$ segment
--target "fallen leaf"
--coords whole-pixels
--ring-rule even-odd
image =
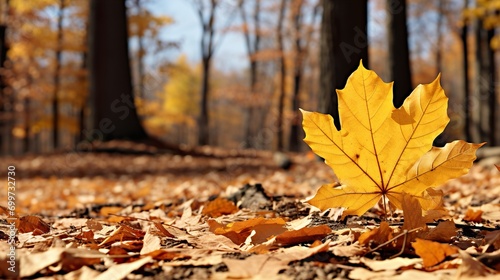
[[[297,230],[287,231],[280,234],[276,236],[276,244],[280,246],[288,246],[305,242],[315,241],[316,240],[320,240],[330,233],[332,232],[331,228],[326,225],[322,225],[308,228],[304,228]]]
[[[157,230],[152,230],[156,228],[154,225],[149,228],[148,229],[145,234],[143,240],[143,246],[140,252],[141,255],[144,255],[160,249],[161,249],[161,234],[162,233]]]
[[[381,222],[380,226],[362,234],[361,235],[358,239],[359,244],[363,245],[364,246],[368,245],[372,243],[376,246],[384,243],[393,238],[393,232],[392,228],[390,228],[388,223],[384,221],[385,222]]]
[[[417,238],[415,242],[412,242],[412,246],[415,250],[416,254],[423,259],[423,263],[424,267],[431,267],[441,262],[448,256],[458,253],[458,249],[457,248],[447,244],[443,244],[436,242],[426,240]]]
[[[120,264],[112,266],[98,276],[93,279],[97,280],[118,280],[123,279],[132,272],[140,268],[152,260],[152,257],[148,256],[137,260],[133,262]]]
[[[327,251],[329,247],[329,241],[319,246],[311,248],[296,246],[284,249],[267,254],[263,254],[253,255],[243,260],[235,259],[222,259],[228,268],[228,278],[248,278],[252,277],[254,279],[273,279],[276,274],[282,269],[286,269],[291,261],[301,260],[317,253]]]
[[[229,238],[236,244],[242,244],[254,230],[255,234],[252,238],[253,244],[259,244],[267,240],[269,237],[278,235],[286,231],[285,224],[286,222],[281,218],[267,219],[260,217],[240,222],[236,222],[225,225],[223,225],[214,220],[208,220],[207,222],[209,225],[210,229],[213,233],[223,235]]]
[[[405,230],[410,230],[418,228],[422,228],[423,231],[427,228],[426,223],[426,219],[422,215],[422,209],[420,204],[417,199],[409,195],[403,193],[403,207],[404,221],[402,229]]]
[[[119,241],[132,240],[138,240],[143,238],[145,233],[139,230],[135,229],[132,228],[126,225],[122,225],[113,232],[105,239],[99,244],[100,247],[104,247],[110,245],[115,242]]]
[[[433,228],[421,235],[421,238],[428,240],[440,242],[450,242],[452,238],[456,236],[457,229],[454,222],[452,221],[442,221],[434,228]]]
[[[32,215],[29,215],[18,218],[16,221],[16,227],[20,233],[34,232],[33,233],[34,235],[38,234],[47,233],[50,231],[50,225],[43,221],[40,217]]]
[[[306,136],[304,140],[316,154],[325,159],[325,163],[331,167],[342,183],[341,188],[331,184],[323,185],[309,203],[323,210],[336,207],[345,207],[343,217],[350,215],[362,215],[382,198],[388,198],[397,208],[402,209],[403,192],[418,199],[424,210],[440,207],[441,197],[439,193],[426,191],[430,188],[467,173],[476,157],[475,151],[484,144],[472,144],[459,140],[447,144],[442,148],[431,147],[436,136],[442,133],[449,121],[447,114],[448,99],[439,83],[439,77],[428,85],[419,85],[405,101],[401,107],[396,109],[393,104],[392,83],[385,83],[372,71],[366,70],[360,62],[359,68],[350,76],[344,89],[337,90],[341,130],[337,129],[330,115],[301,110],[303,115],[303,126]]]
[[[485,265],[469,255],[466,251],[460,250],[459,255],[462,261],[462,262],[457,271],[457,279],[463,279],[470,278],[487,276],[495,273],[495,271],[485,266]]]
[[[470,208],[468,208],[463,219],[465,221],[470,222],[474,222],[478,223],[482,221],[482,217],[483,211],[479,210],[476,211]]]
[[[496,250],[500,249],[500,230],[495,230],[497,231],[494,231],[486,233],[484,240],[485,243],[490,246],[493,245],[494,249]]]
[[[215,218],[224,215],[232,214],[237,212],[239,210],[233,202],[228,200],[224,198],[219,197],[214,200],[209,202],[203,210],[201,214],[209,216]]]
[[[403,267],[410,267],[420,262],[420,260],[415,258],[408,258],[396,257],[396,258],[384,260],[374,260],[367,258],[361,258],[361,262],[374,271],[393,270],[397,270]]]

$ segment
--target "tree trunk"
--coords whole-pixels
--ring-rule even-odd
[[[11,133],[8,129],[8,123],[11,119],[7,117],[9,114],[9,106],[8,101],[10,100],[9,96],[5,93],[6,85],[3,75],[0,75],[0,154],[7,154],[8,148],[8,135]],[[7,51],[6,36],[7,24],[0,24],[0,67],[4,71],[5,62],[7,59]]]
[[[412,91],[412,82],[408,43],[407,19],[406,8],[406,0],[387,0],[386,4],[388,11],[388,35],[389,49],[388,47],[390,70],[390,75],[389,80],[394,81],[393,96],[393,102],[396,108],[400,107]]]
[[[52,102],[52,110],[53,114],[52,123],[53,132],[52,136],[53,144],[53,150],[57,149],[59,146],[59,101],[60,79],[60,74],[62,53],[63,31],[63,25],[62,27],[65,4],[64,0],[60,0],[60,4],[59,8],[57,28],[57,45],[55,57],[54,87],[53,97]]]
[[[202,62],[202,78],[201,91],[200,110],[200,114],[198,122],[199,127],[198,144],[201,145],[205,145],[209,144],[209,135],[210,137],[209,128],[209,114],[208,110],[209,90],[210,71],[210,67],[211,59],[204,58]]]
[[[23,146],[22,150],[24,154],[30,151],[30,145],[31,125],[31,118],[30,114],[31,110],[30,105],[30,97],[25,95],[24,100],[24,105],[23,103],[24,109],[24,127],[25,133],[23,140]]]
[[[367,0],[337,1],[323,0],[323,15],[321,27],[320,52],[320,83],[321,87],[319,105],[319,110],[323,112],[331,114],[334,119],[335,126],[340,130],[340,123],[338,111],[338,102],[336,89],[344,87],[347,79],[358,66],[362,58],[364,66],[368,66],[368,49],[367,26]]]
[[[479,128],[479,141],[488,141],[489,133],[488,121],[489,117],[489,107],[487,103],[489,98],[490,82],[491,79],[489,71],[490,69],[489,64],[490,60],[488,58],[489,48],[487,36],[487,31],[483,27],[483,22],[479,20],[476,27],[476,65],[477,69],[476,86],[478,92],[477,99],[477,103],[476,122]]]
[[[249,28],[250,22],[245,9],[244,4],[247,1],[240,0],[238,6],[244,27],[243,32],[247,54],[250,66],[250,94],[253,98],[256,93],[257,87],[258,64],[253,56],[260,50],[260,39],[261,41],[260,26],[261,0],[255,0],[253,14],[252,18],[254,27],[252,35]],[[255,133],[254,121],[255,117],[255,109],[254,104],[249,104],[247,111],[245,114],[245,134],[244,138],[245,148],[251,147],[253,142],[251,138]]]
[[[137,39],[138,41],[138,49],[137,70],[137,75],[138,73],[137,81],[138,83],[136,88],[138,89],[136,91],[138,98],[144,99],[144,62],[143,57],[145,53],[143,41],[141,34],[139,34]],[[141,0],[136,0],[135,5],[138,10],[139,15],[141,14],[142,10]]]
[[[283,24],[285,12],[286,4],[286,0],[281,0],[279,15],[277,25],[277,46],[279,54],[278,62],[280,66],[279,67],[279,97],[278,110],[277,133],[277,150],[282,151],[285,145],[284,140],[284,126],[285,94],[286,70],[284,49],[283,34]]]
[[[491,47],[491,41],[495,35],[495,29],[487,30],[487,35],[488,57],[488,70],[490,77],[488,94],[488,98],[489,110],[488,109],[489,117],[488,121],[489,135],[489,143],[492,147],[497,145],[497,141],[496,137],[497,131],[496,118],[497,102],[496,74],[495,51]]]
[[[104,1],[92,0],[90,15],[89,57],[90,83],[90,93],[94,108],[92,126],[92,130],[84,130],[86,138],[105,141],[115,139],[144,140],[148,138],[139,120],[134,102],[130,69],[125,0],[110,0]]]
[[[471,127],[471,113],[470,109],[471,105],[470,103],[471,99],[470,88],[469,69],[468,46],[468,23],[464,22],[461,32],[462,47],[463,53],[463,69],[464,91],[464,131],[465,137],[468,142],[474,142],[472,138]],[[468,7],[469,0],[464,0],[464,10]]]
[[[294,41],[294,51],[295,55],[294,60],[293,88],[292,107],[292,111],[294,115],[290,129],[290,138],[289,151],[299,151],[300,145],[299,140],[299,136],[301,129],[300,120],[298,116],[299,115],[300,99],[300,93],[304,62],[304,49],[301,36],[303,36],[301,28],[303,24],[302,19],[302,12],[303,0],[299,0],[291,3],[295,4],[293,12]]]

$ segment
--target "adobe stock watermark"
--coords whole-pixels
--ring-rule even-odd
[[[9,229],[8,234],[8,240],[9,248],[7,254],[7,268],[14,276],[18,274],[17,264],[16,259],[16,240],[17,236],[16,219],[16,180],[15,176],[16,174],[16,170],[15,166],[7,166],[7,203],[8,215],[7,220]]]

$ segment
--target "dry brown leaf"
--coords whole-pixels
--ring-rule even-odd
[[[434,228],[429,230],[428,232],[421,235],[422,238],[428,240],[440,242],[447,242],[451,241],[452,238],[456,236],[457,227],[456,229],[455,224],[453,221],[442,221]]]
[[[422,209],[418,200],[410,195],[403,194],[403,202],[402,207],[403,205],[404,223],[402,229],[405,230],[410,230],[418,228],[422,228],[423,231],[427,228],[426,223],[426,219],[422,215]]]
[[[101,223],[93,219],[89,219],[86,221],[86,225],[90,230],[94,231],[98,231],[102,230],[103,227]]]
[[[176,237],[168,231],[160,222],[155,222],[153,223],[154,225],[163,236],[168,237]]]
[[[52,248],[47,251],[41,253],[25,254],[20,255],[19,260],[19,276],[22,278],[31,276],[43,269],[49,266],[62,261],[62,263],[59,269],[71,270],[80,268],[81,266],[94,264],[100,262],[100,259],[105,255],[99,251],[75,248]]]
[[[482,217],[483,211],[479,210],[476,211],[470,208],[468,208],[463,219],[464,221],[471,222],[475,222],[479,223],[480,222],[483,220]]]
[[[259,244],[267,240],[269,237],[278,235],[286,231],[285,224],[286,222],[281,218],[267,219],[260,217],[240,222],[236,222],[225,225],[223,225],[214,220],[208,220],[207,222],[210,228],[213,233],[226,236],[236,244],[242,244],[255,229],[255,234],[252,238],[252,244]]]
[[[180,252],[176,252],[163,249],[158,249],[145,254],[152,257],[153,259],[158,260],[173,260],[179,258],[190,257],[187,255],[181,254]]]
[[[135,229],[132,228],[126,225],[122,225],[112,233],[98,245],[101,247],[104,247],[110,245],[115,242],[119,241],[132,240],[140,240],[144,237],[145,233],[142,231]]]
[[[20,233],[24,233],[33,232],[34,235],[46,233],[50,232],[50,225],[45,222],[39,217],[32,215],[28,215],[18,218],[16,221],[16,227]]]
[[[358,239],[358,241],[361,245],[365,246],[371,243],[374,243],[374,245],[379,245],[393,238],[393,232],[392,228],[390,228],[388,223],[384,221],[385,222],[381,222],[380,226],[362,234],[361,235]]]
[[[232,214],[237,212],[239,210],[233,202],[228,200],[224,198],[219,197],[214,200],[207,203],[206,207],[203,209],[202,214],[205,215],[215,218],[224,215]]]
[[[162,233],[157,230],[152,230],[157,228],[154,226],[152,226],[147,230],[143,240],[143,246],[140,252],[141,256],[152,252],[161,249],[161,237],[158,235]]]
[[[416,264],[420,262],[420,260],[415,258],[408,258],[396,257],[396,258],[384,260],[374,260],[367,258],[361,258],[361,262],[363,263],[372,270],[374,271],[393,270],[397,270],[403,267],[411,267]]]
[[[308,228],[304,228],[297,230],[287,231],[280,234],[276,237],[276,244],[280,246],[288,246],[305,242],[314,241],[320,240],[330,233],[332,232],[331,228],[326,225],[322,225]]]
[[[105,206],[107,207],[102,207],[100,210],[100,215],[105,216],[105,217],[114,214],[116,214],[123,210],[123,207],[113,206]]]
[[[460,250],[459,255],[462,260],[462,262],[458,269],[457,274],[457,279],[465,279],[470,278],[487,276],[495,273],[495,271],[487,267],[483,264],[469,255],[466,251]]]
[[[488,245],[493,245],[494,249],[496,250],[500,249],[500,230],[495,230],[497,231],[488,232],[485,237],[484,242]]]
[[[424,267],[431,267],[443,261],[446,257],[457,253],[458,249],[457,248],[447,244],[443,244],[436,242],[426,240],[417,238],[415,242],[412,242],[412,246],[415,250],[416,254],[422,258]]]
[[[93,279],[96,280],[119,280],[123,279],[130,273],[138,269],[146,264],[152,260],[153,257],[147,256],[137,260],[133,262],[129,263],[120,264],[112,266],[107,270],[102,273],[98,276]]]
[[[317,253],[327,251],[329,247],[329,242],[327,242],[322,245],[312,248],[297,246],[291,247],[267,254],[253,255],[243,260],[235,259],[223,259],[223,261],[227,266],[229,270],[228,274],[228,278],[248,278],[252,277],[255,279],[260,279],[259,276],[263,279],[273,279],[280,270],[287,268],[290,262],[300,260],[311,256]]]

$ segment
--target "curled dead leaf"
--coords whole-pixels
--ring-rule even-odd
[[[43,221],[40,217],[32,215],[29,215],[18,218],[16,221],[16,227],[20,233],[24,233],[33,232],[34,235],[40,234],[47,233],[50,231],[50,225]]]
[[[267,219],[260,217],[244,221],[231,223],[226,225],[223,225],[214,220],[208,220],[207,222],[211,231],[216,234],[224,235],[230,239],[236,244],[242,244],[253,231],[256,233],[252,236],[252,244],[259,244],[267,240],[269,237],[278,235],[286,231],[285,224],[287,223],[281,218]]]
[[[478,223],[482,221],[482,217],[483,211],[481,210],[477,210],[477,211],[470,208],[468,208],[463,219],[465,221],[470,222],[474,222]]]
[[[280,234],[276,237],[276,244],[282,246],[286,246],[312,241],[316,241],[320,240],[330,233],[332,232],[331,228],[326,225],[322,225],[308,228],[304,228],[297,230],[287,231]]]
[[[415,250],[416,254],[423,259],[423,263],[424,267],[431,267],[441,262],[448,256],[459,253],[457,248],[447,244],[443,244],[436,242],[426,240],[417,238],[415,242],[412,242],[412,246]]]
[[[224,198],[219,197],[214,200],[209,202],[208,202],[204,209],[203,208],[202,214],[214,218],[224,215],[232,214],[237,212],[239,210],[233,202],[228,200]]]
[[[371,243],[372,243],[376,246],[384,243],[393,238],[393,231],[390,227],[388,223],[384,221],[380,225],[380,226],[362,234],[361,235],[358,239],[358,241],[361,245],[365,246]]]

